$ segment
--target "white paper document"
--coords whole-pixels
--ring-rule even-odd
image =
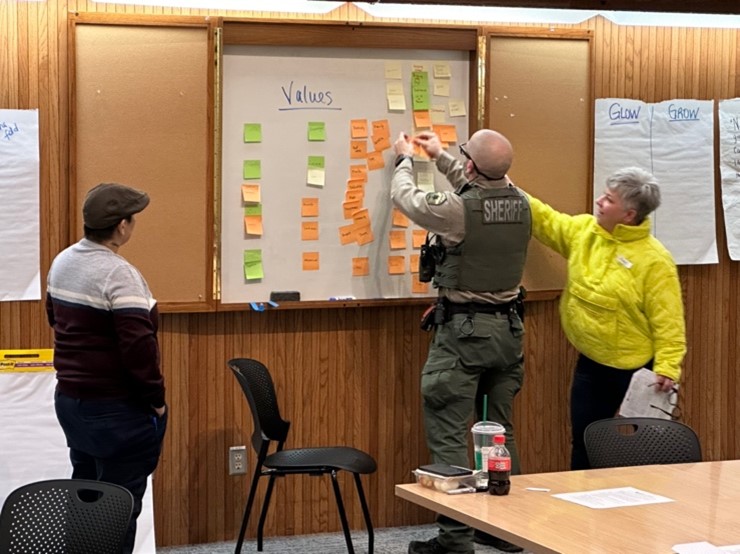
[[[661,503],[673,502],[673,500],[665,497],[631,487],[622,487],[620,488],[604,489],[580,492],[555,494],[554,497],[595,509],[603,509],[643,505]]]
[[[677,401],[678,395],[676,390],[665,392],[659,391],[655,385],[656,374],[644,367],[634,373],[629,386],[619,410],[619,415],[623,417],[650,417],[666,419],[670,419]],[[677,389],[678,385],[673,388]]]
[[[672,547],[672,551],[677,554],[724,554],[727,552],[726,548],[720,548],[706,541],[696,542],[691,543],[677,544]]]

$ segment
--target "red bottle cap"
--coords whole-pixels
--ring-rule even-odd
[[[494,438],[494,443],[497,444],[505,444],[505,442],[506,440],[504,435],[495,435]]]

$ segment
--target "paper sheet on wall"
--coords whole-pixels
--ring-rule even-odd
[[[40,259],[39,200],[39,161],[38,110],[18,110],[0,109],[0,205],[3,209],[0,222],[0,300],[40,300]]]
[[[635,100],[609,98],[596,100],[595,114],[594,191],[596,199],[603,191],[606,177],[620,168],[631,166],[641,167],[653,173],[660,184],[662,200],[661,205],[651,217],[655,236],[669,249],[677,264],[702,264],[718,262],[714,210],[713,101],[702,101],[683,99],[650,104]]]
[[[719,142],[721,186],[725,226],[729,256],[733,260],[740,260],[740,98],[719,101]]]

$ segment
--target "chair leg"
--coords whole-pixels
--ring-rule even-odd
[[[256,491],[261,473],[261,465],[258,465],[255,469],[255,471],[253,475],[247,502],[245,508],[241,526],[235,550],[235,554],[240,554],[242,549],[244,539],[250,514],[256,494]]]
[[[369,510],[367,505],[363,487],[361,481],[360,475],[356,473],[353,473],[354,478],[363,513],[368,534],[369,542],[369,547],[368,554],[373,554],[374,550],[374,532],[370,516]]]
[[[337,471],[332,469],[331,474],[332,483],[338,507],[341,522],[349,554],[354,554],[354,551],[345,510],[344,507],[339,486],[337,479]]]
[[[257,545],[257,550],[261,553],[263,546],[263,530],[272,493],[276,476],[275,474],[271,474],[269,479],[268,484],[263,502],[263,506],[258,524]]]

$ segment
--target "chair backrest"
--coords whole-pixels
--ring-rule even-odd
[[[132,494],[126,489],[118,485],[95,481],[68,479],[59,479],[36,482],[22,486],[11,492],[6,499],[0,514],[0,552],[7,554],[28,554],[32,553],[59,554],[119,554],[131,518],[134,500]]]
[[[587,427],[584,433],[584,437],[588,458],[592,468],[599,468],[678,463],[700,462],[702,458],[700,442],[695,432],[685,424],[675,421],[656,418],[611,418],[594,422]]]
[[[229,361],[228,365],[235,375],[246,397],[252,413],[255,428],[252,438],[252,445],[259,454],[265,446],[264,441],[276,441],[281,445],[286,440],[291,423],[281,418],[273,381],[266,366],[257,360],[246,358],[237,358]]]

